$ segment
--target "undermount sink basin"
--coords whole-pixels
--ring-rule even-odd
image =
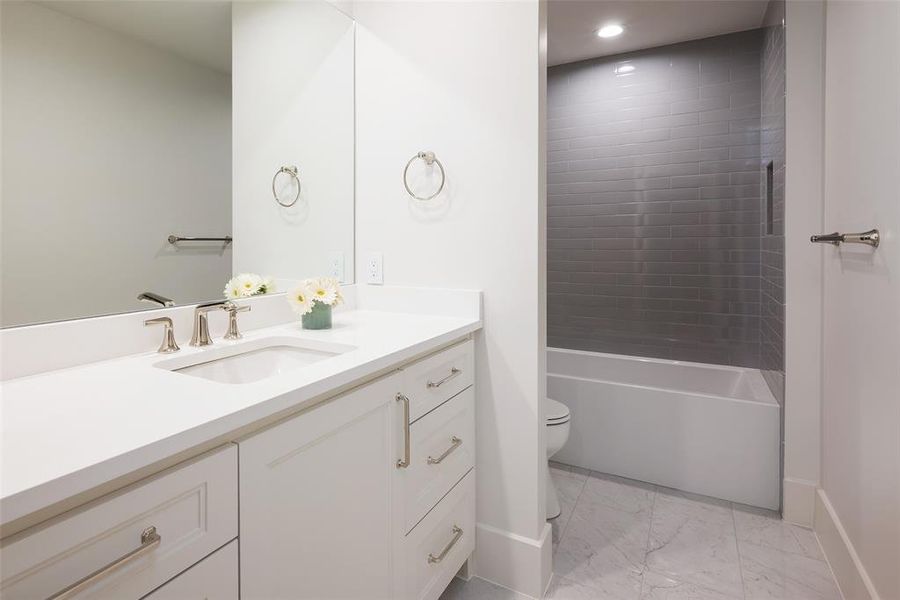
[[[304,367],[355,349],[353,346],[287,337],[271,337],[219,348],[212,348],[199,353],[160,362],[154,366],[178,373],[224,383],[235,384],[251,383]]]

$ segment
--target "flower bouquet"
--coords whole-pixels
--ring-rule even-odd
[[[274,292],[275,287],[271,277],[264,277],[254,273],[243,273],[235,276],[227,282],[223,292],[226,299],[234,299],[245,298]]]
[[[301,315],[303,329],[327,329],[332,327],[332,309],[343,302],[338,280],[334,278],[304,279],[287,294],[287,300],[294,312]]]

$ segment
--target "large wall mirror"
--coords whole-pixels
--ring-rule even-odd
[[[5,327],[154,308],[167,300],[177,306],[222,298],[226,282],[236,273],[253,272],[279,280],[332,275],[353,282],[354,138],[354,25],[351,18],[324,0],[296,2],[189,0],[74,0],[52,1],[0,1],[2,73],[0,108],[2,112],[2,197],[0,201],[0,325]]]

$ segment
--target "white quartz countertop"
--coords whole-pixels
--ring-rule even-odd
[[[306,331],[297,322],[247,332],[242,340],[231,342],[217,340],[208,348],[185,347],[175,355],[144,353],[6,381],[0,385],[0,521],[5,524],[127,474],[240,429],[288,409],[300,409],[330,392],[481,329],[481,322],[474,318],[433,316],[360,310],[336,312],[331,330]],[[273,336],[300,338],[356,347],[345,353],[252,383],[228,384],[180,374],[155,366],[158,362]]]

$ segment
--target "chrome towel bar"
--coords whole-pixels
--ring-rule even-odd
[[[837,246],[843,243],[852,243],[865,244],[877,248],[880,242],[880,235],[878,229],[872,229],[868,231],[859,233],[852,233],[842,234],[838,232],[827,234],[812,235],[809,240],[813,243],[829,243]]]
[[[183,236],[169,235],[167,239],[170,244],[175,244],[182,241],[197,242],[222,242],[226,244],[231,243],[233,239],[231,236],[215,237],[197,237]]]

